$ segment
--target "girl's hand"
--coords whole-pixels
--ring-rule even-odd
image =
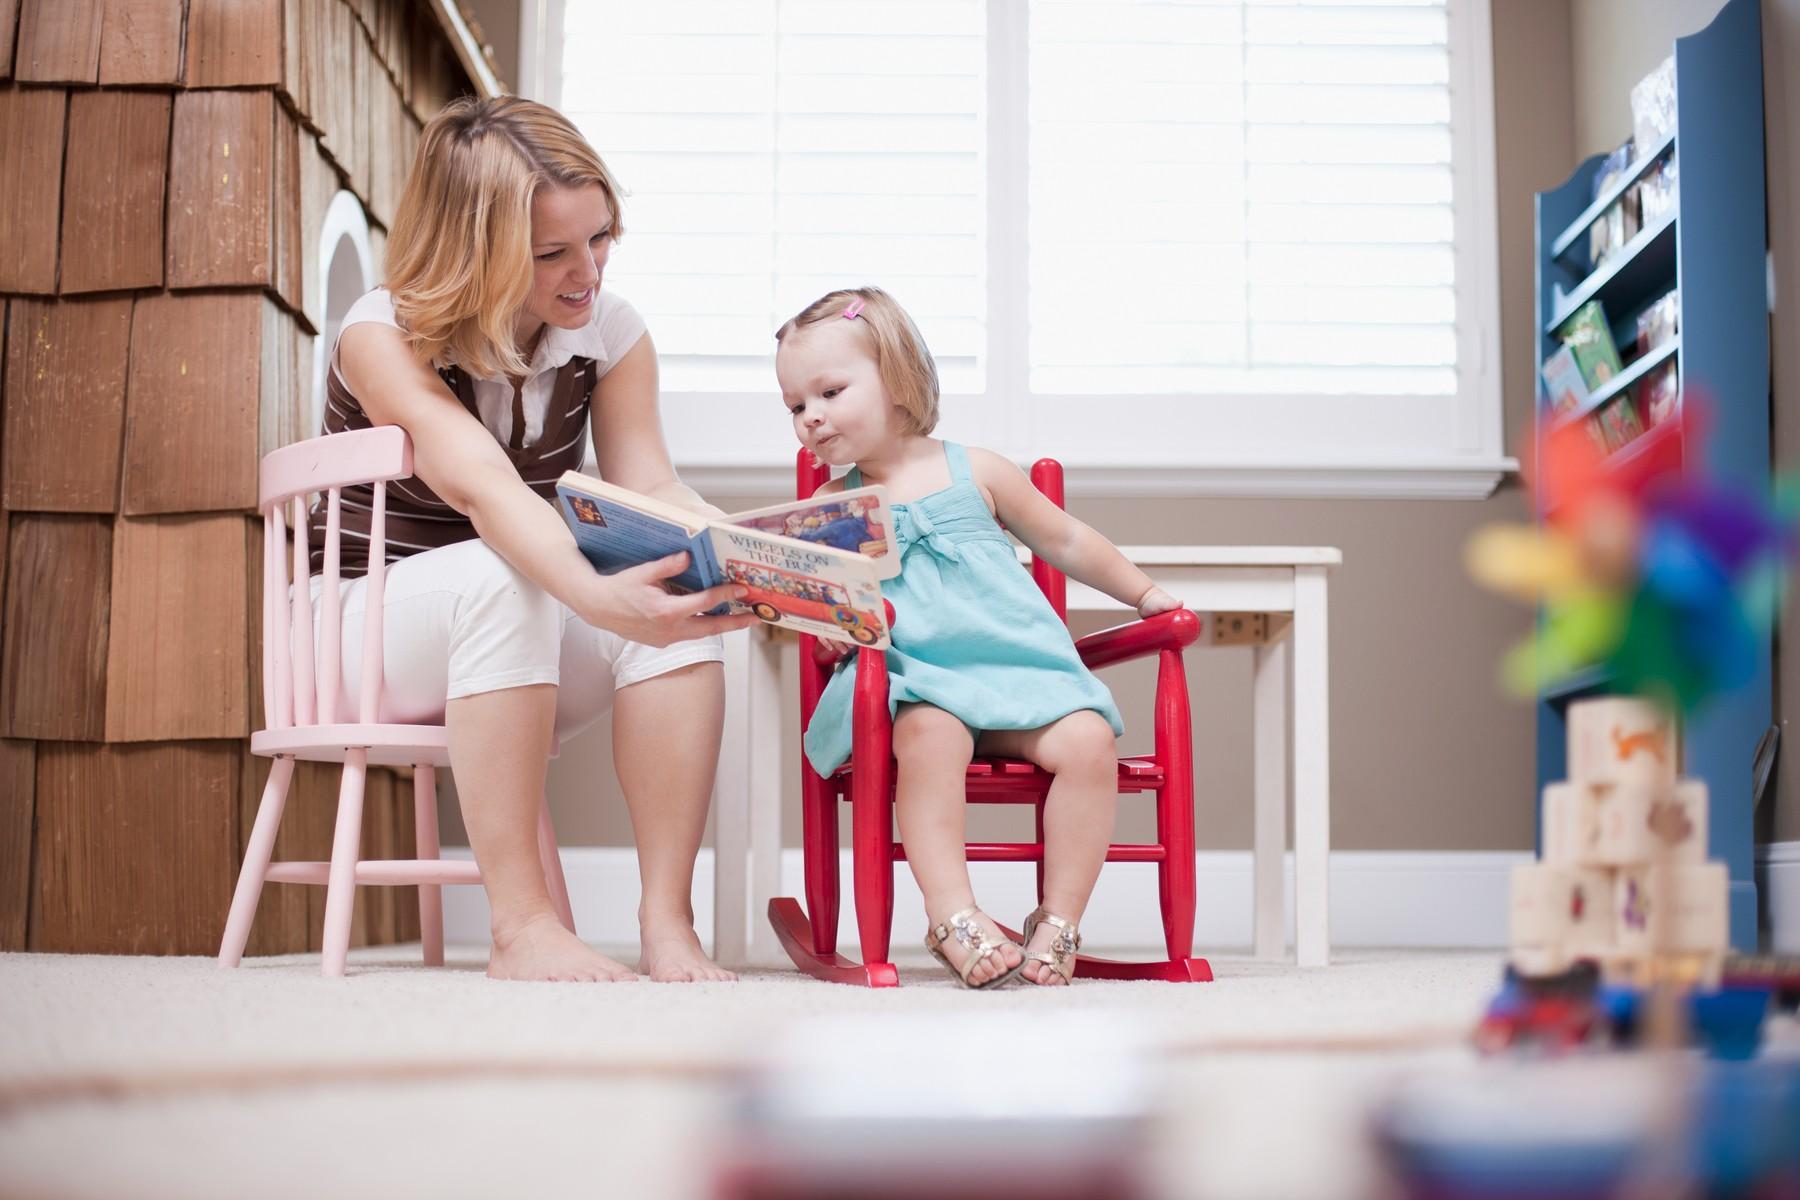
[[[1176,610],[1184,607],[1183,603],[1158,586],[1153,585],[1138,601],[1137,610],[1140,617],[1148,617],[1164,612]]]
[[[607,576],[593,575],[593,583],[576,612],[585,622],[641,644],[657,647],[748,627],[759,620],[752,614],[713,616],[698,615],[727,602],[740,599],[747,593],[740,585],[724,584],[696,593],[678,595],[668,592],[661,582],[680,574],[688,566],[688,554],[681,552]]]

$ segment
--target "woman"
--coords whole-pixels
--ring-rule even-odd
[[[604,578],[582,556],[552,503],[556,478],[581,461],[590,431],[605,479],[709,515],[716,511],[678,480],[660,429],[656,351],[635,310],[600,287],[609,252],[621,229],[617,188],[600,159],[568,120],[543,105],[511,97],[453,102],[426,127],[387,245],[387,286],[367,294],[346,313],[329,370],[325,433],[390,424],[404,427],[413,442],[415,477],[388,487],[384,641],[388,667],[382,721],[443,720],[468,834],[491,903],[493,944],[487,973],[501,979],[629,980],[637,973],[582,944],[555,919],[534,838],[551,746],[613,709],[614,757],[637,841],[642,881],[640,967],[655,980],[732,979],[704,956],[694,931],[689,891],[717,759],[724,707],[719,634],[754,622],[753,616],[698,616],[743,589],[672,597],[658,583],[683,568],[683,555]],[[345,493],[345,573],[366,561],[367,494]],[[345,663],[356,663],[365,582],[345,583]],[[346,702],[353,702],[359,672],[345,669]]]

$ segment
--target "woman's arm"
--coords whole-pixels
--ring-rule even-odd
[[[1182,606],[1129,560],[1104,536],[1058,507],[1034,487],[1017,465],[987,450],[968,449],[973,477],[990,499],[997,519],[1035,554],[1074,579],[1100,591],[1146,616]]]
[[[647,332],[598,380],[589,421],[602,477],[610,483],[672,503],[707,516],[726,516],[679,480],[668,452],[660,420],[658,364],[651,336]]]
[[[416,360],[399,329],[364,322],[344,330],[337,347],[341,374],[373,423],[401,425],[412,440],[415,473],[445,502],[471,520],[478,534],[506,560],[589,623],[643,644],[661,645],[746,626],[754,617],[695,617],[742,592],[728,585],[680,598],[666,593],[657,582],[684,569],[684,554],[603,577],[584,559],[556,509],[526,487],[492,435],[456,401],[431,368]]]

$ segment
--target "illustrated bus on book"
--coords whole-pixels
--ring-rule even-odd
[[[777,623],[783,614],[836,626],[861,645],[872,645],[883,637],[883,619],[879,614],[853,607],[845,588],[840,584],[813,576],[737,559],[727,559],[724,565],[726,578],[745,587],[748,593],[742,601],[763,621]]]

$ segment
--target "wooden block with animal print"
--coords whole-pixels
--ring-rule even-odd
[[[1599,803],[1597,836],[1591,862],[1616,866],[1649,865],[1653,864],[1698,865],[1707,861],[1709,796],[1704,780],[1683,779],[1670,788],[1628,782],[1606,790],[1604,799]]]
[[[1626,867],[1616,877],[1617,947],[1622,952],[1641,955],[1651,953],[1722,953],[1728,945],[1728,874],[1724,863],[1712,862],[1695,865]]]
[[[1599,838],[1599,815],[1605,789],[1582,783],[1561,781],[1545,786],[1542,796],[1542,861],[1566,866],[1596,863],[1595,854]]]
[[[1571,781],[1592,784],[1644,783],[1672,787],[1677,775],[1675,727],[1667,712],[1647,700],[1629,697],[1607,697],[1581,701],[1570,705],[1567,712],[1568,754],[1568,776]]]
[[[1574,957],[1604,953],[1612,946],[1614,926],[1613,911],[1614,886],[1611,871],[1534,862],[1514,867],[1511,883],[1510,943],[1516,951],[1522,947],[1559,948]]]

